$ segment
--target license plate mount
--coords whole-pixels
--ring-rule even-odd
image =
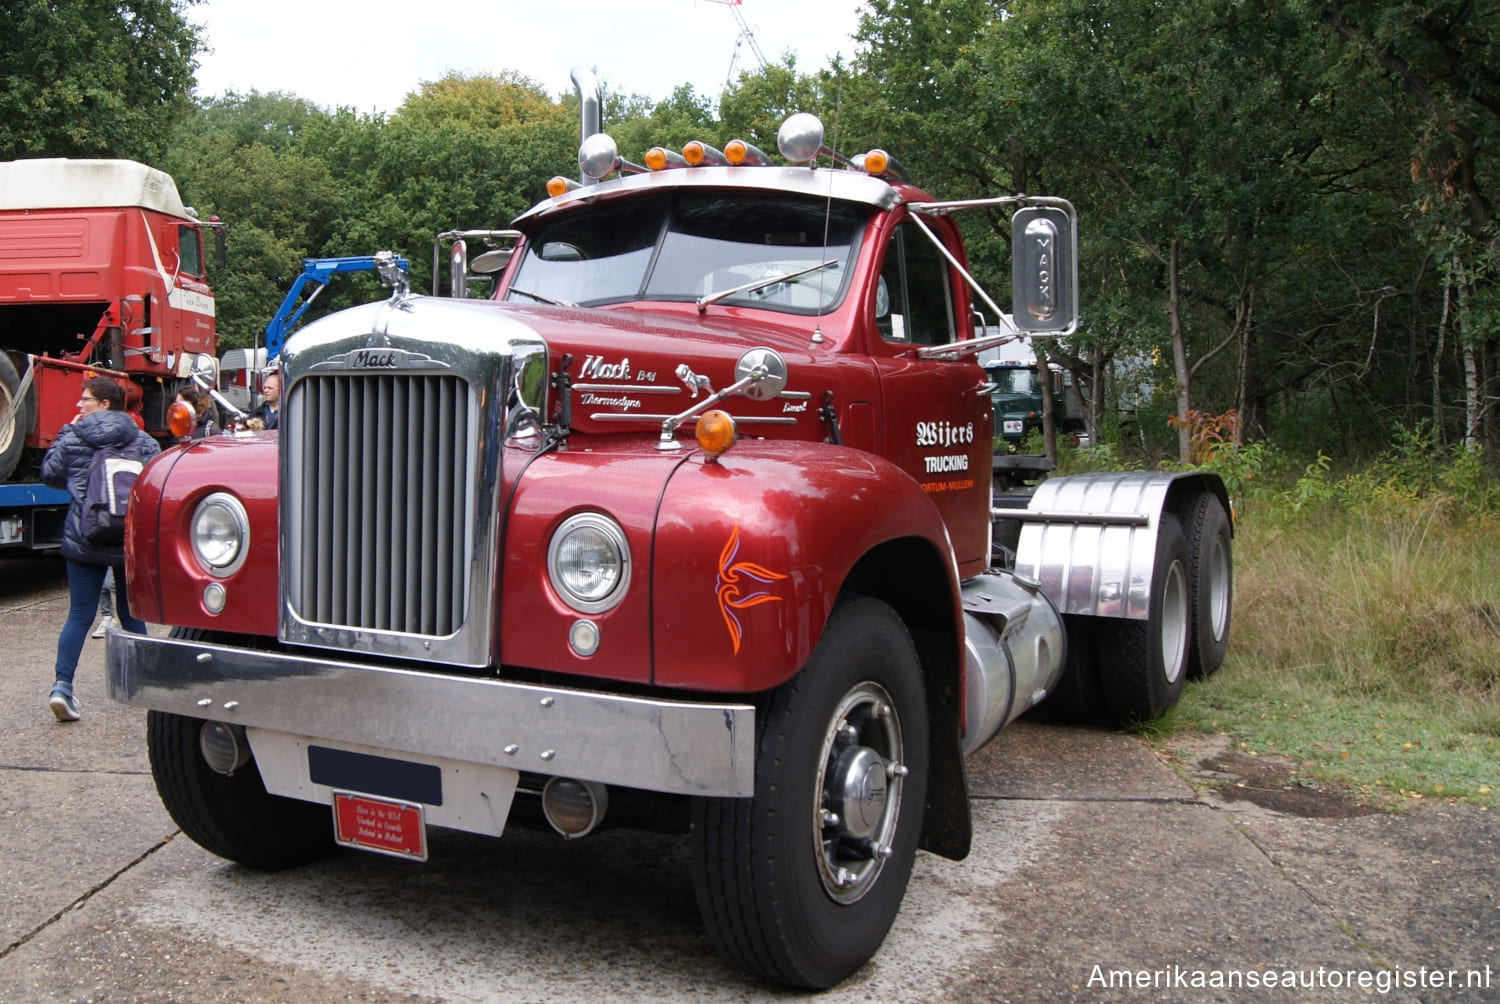
[[[428,857],[424,809],[421,804],[374,797],[353,792],[334,791],[332,804],[335,842],[340,845],[415,861],[426,861]]]

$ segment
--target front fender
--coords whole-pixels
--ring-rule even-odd
[[[127,588],[132,612],[145,620],[174,626],[275,637],[277,630],[278,580],[277,439],[273,432],[251,436],[213,437],[168,450],[145,467],[135,483],[127,517],[125,556]],[[226,578],[210,575],[194,559],[190,543],[191,519],[200,500],[219,490],[235,496],[244,504],[250,525],[247,560]],[[225,589],[225,606],[219,614],[211,613],[203,603],[204,587],[216,581]]]
[[[888,545],[921,547],[940,557],[951,590],[947,609],[956,611],[957,575],[946,530],[935,506],[914,480],[890,463],[868,453],[831,445],[744,440],[715,462],[696,452],[674,472],[661,500],[652,552],[652,629],[656,685],[740,694],[764,691],[787,680],[805,664],[820,637],[833,604],[861,560]]]

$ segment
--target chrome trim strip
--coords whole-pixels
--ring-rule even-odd
[[[576,392],[623,392],[645,394],[681,394],[684,388],[643,384],[573,383],[570,389]]]
[[[663,414],[637,413],[590,413],[590,420],[610,422],[615,421],[632,421],[658,423],[675,416]],[[768,416],[747,416],[733,415],[734,421],[739,425],[755,424],[795,425],[798,419],[794,417]]]
[[[1062,522],[1075,523],[1138,526],[1149,526],[1150,518],[1147,514],[1139,513],[1077,512],[1069,511],[993,508],[992,518],[1004,518],[1027,522]]]
[[[113,700],[166,712],[366,746],[379,750],[444,758],[669,793],[719,797],[748,797],[754,790],[754,708],[748,704],[653,700],[596,692],[422,672],[321,658],[114,632],[107,647],[107,684]]]

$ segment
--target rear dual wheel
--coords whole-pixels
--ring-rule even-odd
[[[1188,670],[1193,635],[1192,594],[1188,544],[1178,519],[1169,513],[1160,517],[1150,586],[1146,598],[1148,617],[1144,620],[1107,620],[1099,622],[1100,685],[1108,719],[1124,726],[1154,719],[1177,704]]]
[[[1215,494],[1204,492],[1196,496],[1186,518],[1184,529],[1189,548],[1189,578],[1193,616],[1193,628],[1187,672],[1191,678],[1204,678],[1215,672],[1223,663],[1227,650],[1232,604],[1232,552],[1229,520],[1223,504]]]
[[[693,872],[700,911],[714,947],[732,962],[772,982],[811,990],[833,986],[863,965],[882,944],[904,897],[919,840],[928,775],[928,727],[924,689],[916,649],[901,619],[882,601],[860,596],[837,606],[807,666],[795,677],[771,693],[759,713],[755,792],[749,799],[698,799],[694,805]]]

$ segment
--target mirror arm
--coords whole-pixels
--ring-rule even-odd
[[[716,404],[725,398],[749,386],[760,383],[769,376],[769,368],[762,364],[755,367],[741,379],[708,396],[679,414],[666,418],[662,424],[662,430],[656,449],[666,451],[681,449],[681,444],[675,439],[675,433],[682,423]]]
[[[235,419],[240,420],[248,418],[248,415],[233,404],[211,385],[203,375],[198,373],[192,373],[191,378],[192,382],[209,394],[212,399],[229,413]]]

